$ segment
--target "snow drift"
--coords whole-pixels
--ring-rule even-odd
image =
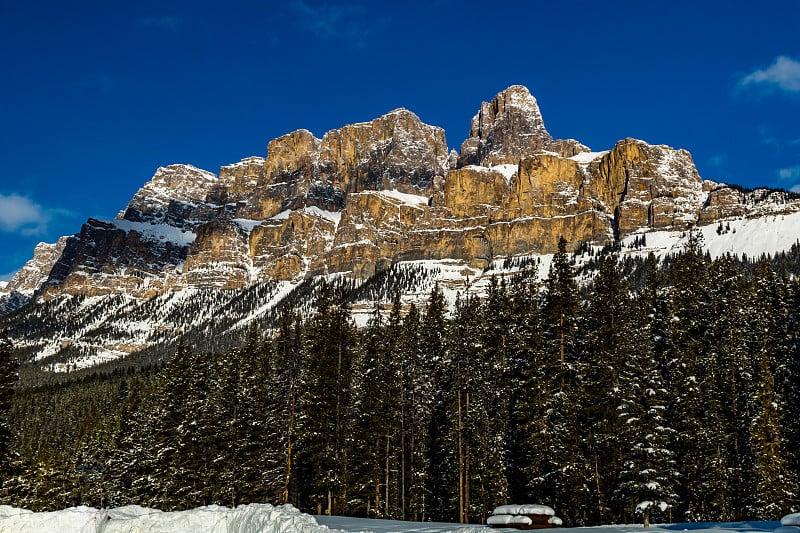
[[[97,509],[83,506],[59,511],[37,513],[7,506],[0,506],[0,533],[60,533],[81,532],[114,533],[168,533],[181,532],[204,533],[307,533],[336,532],[327,527],[319,525],[314,518],[289,505],[273,506],[269,504],[250,504],[231,509],[219,506],[207,506],[187,511],[167,512],[136,506],[129,506],[113,509]]]

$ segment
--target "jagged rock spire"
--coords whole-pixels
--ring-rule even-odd
[[[554,139],[546,130],[537,101],[526,87],[519,85],[513,85],[499,93],[489,102],[483,102],[478,112],[472,119],[470,137],[462,144],[459,159],[459,167],[471,164],[486,166],[510,163],[515,165],[521,156],[542,149]]]

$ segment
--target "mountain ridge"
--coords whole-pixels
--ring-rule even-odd
[[[637,235],[661,231],[681,233],[690,228],[766,219],[800,212],[800,196],[784,191],[765,189],[748,190],[700,178],[689,151],[627,138],[597,153],[574,139],[556,140],[547,131],[536,100],[523,86],[512,86],[480,105],[460,152],[448,151],[444,129],[422,123],[416,114],[401,107],[375,119],[328,131],[320,139],[302,128],[269,141],[266,156],[251,156],[220,168],[218,175],[189,165],[160,166],[113,221],[88,220],[77,234],[35,248],[34,257],[0,292],[0,315],[9,313],[29,302],[69,297],[113,297],[150,299],[182,291],[242,291],[256,286],[279,296],[318,276],[344,276],[358,283],[398,266],[433,261],[447,265],[430,267],[452,273],[453,286],[467,286],[484,272],[492,272],[504,258],[552,254],[563,236],[572,251],[585,244],[600,246],[618,245]],[[260,301],[265,309],[278,305],[279,298]],[[790,234],[782,245],[788,247],[795,241]]]
[[[167,224],[196,236],[176,247],[130,228],[123,235],[120,228],[87,221],[80,233],[68,239],[65,250],[58,262],[39,266],[41,274],[50,269],[37,294],[125,292],[148,296],[186,286],[242,287],[257,281],[295,279],[333,272],[350,272],[362,278],[398,260],[455,258],[481,265],[493,257],[533,252],[551,253],[561,235],[574,247],[584,241],[605,245],[633,232],[711,223],[730,216],[762,216],[748,208],[746,196],[732,187],[700,179],[689,152],[627,138],[604,152],[595,152],[574,140],[554,140],[546,129],[536,100],[524,86],[513,85],[481,105],[458,155],[448,153],[443,129],[425,124],[413,113],[401,107],[373,120],[330,130],[319,140],[307,130],[296,130],[269,142],[266,158],[253,156],[220,168],[219,175],[188,165],[161,166],[117,218],[133,222]],[[428,197],[428,205],[406,204],[370,191],[391,190]],[[767,213],[797,211],[799,202],[786,199],[773,203]],[[7,290],[32,296],[31,286],[12,279]],[[312,205],[333,216],[313,216],[305,209]]]

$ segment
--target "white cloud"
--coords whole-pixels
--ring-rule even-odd
[[[759,69],[752,72],[743,77],[740,83],[743,86],[757,87],[769,90],[777,89],[783,91],[793,93],[800,92],[800,62],[786,56],[779,56],[772,65],[765,69]]]
[[[779,169],[777,173],[779,178],[783,180],[789,181],[800,180],[800,165],[795,165],[797,166]]]
[[[0,231],[12,233],[19,232],[23,235],[40,235],[46,233],[48,224],[51,218],[51,213],[38,204],[26,197],[13,193],[9,195],[0,194]]]
[[[800,165],[780,169],[776,172],[780,180],[794,183],[794,185],[790,187],[789,191],[800,193],[800,171]]]

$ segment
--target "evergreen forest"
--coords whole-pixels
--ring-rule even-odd
[[[778,518],[800,506],[800,289],[796,259],[709,257],[696,237],[680,253],[664,258],[618,259],[613,250],[595,256],[580,275],[563,243],[542,280],[531,268],[491,282],[485,295],[460,297],[450,309],[437,286],[422,305],[404,304],[396,291],[391,308],[377,305],[366,328],[356,328],[351,315],[350,285],[323,282],[309,311],[285,304],[268,324],[254,324],[238,348],[210,354],[184,341],[161,362],[27,385],[15,383],[16,361],[7,335],[0,340],[0,472],[3,503],[39,511],[82,505],[106,507],[134,504],[171,510],[214,504],[233,506],[252,502],[289,503],[309,513],[401,519],[483,523],[495,505],[532,502],[550,505],[568,526],[648,521],[733,521]]]

